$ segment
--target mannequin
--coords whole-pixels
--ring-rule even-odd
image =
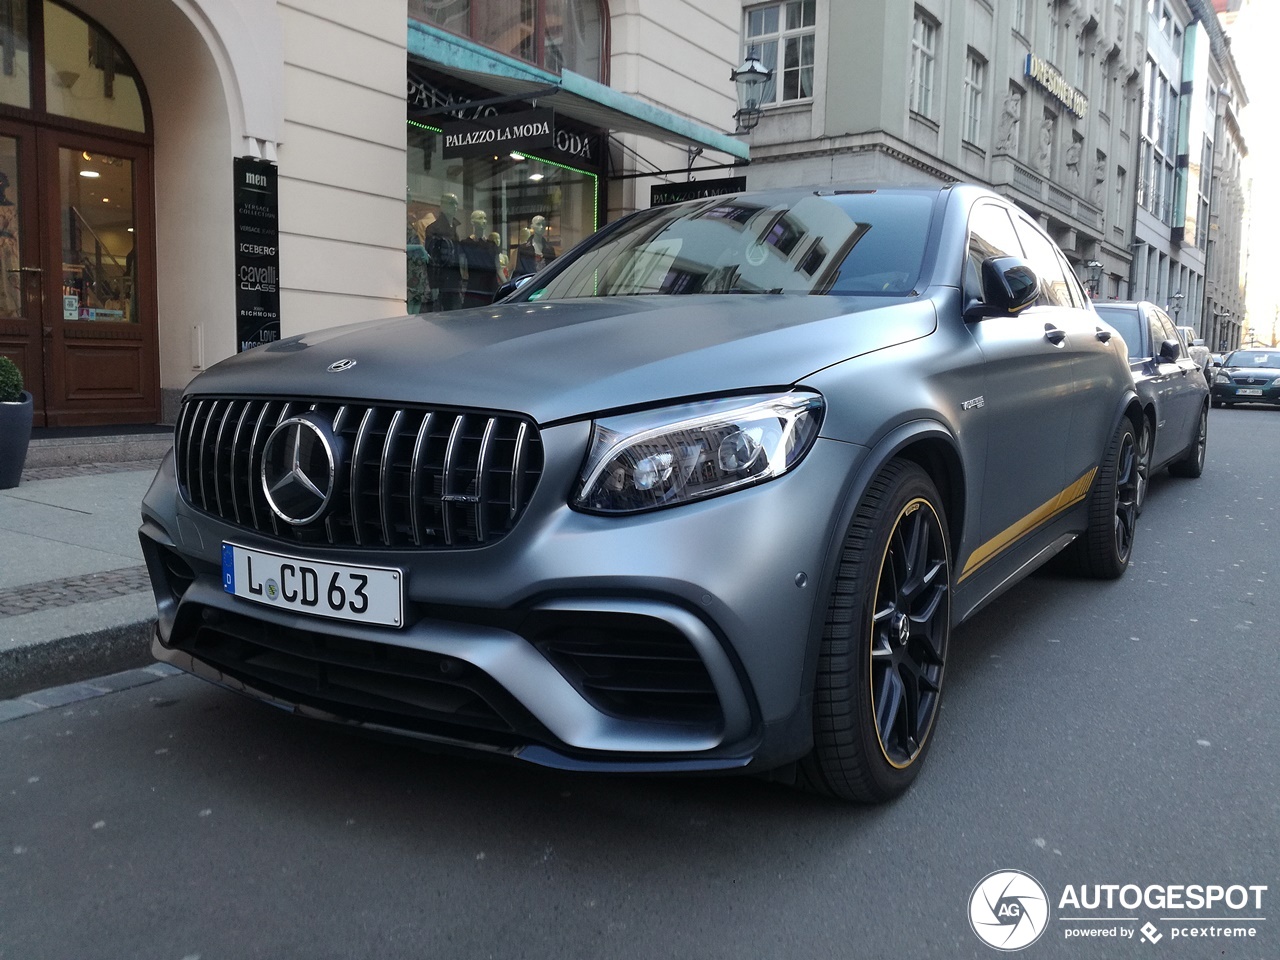
[[[557,254],[554,247],[546,237],[546,218],[540,214],[533,217],[530,223],[531,233],[527,241],[521,244],[517,251],[517,264],[515,275],[520,276],[537,272],[556,258]]]

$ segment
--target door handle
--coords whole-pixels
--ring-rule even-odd
[[[1097,327],[1096,328],[1095,336],[1098,340],[1104,343],[1109,342],[1113,335],[1112,331]]]
[[[1046,323],[1045,330],[1045,339],[1054,344],[1059,346],[1066,338],[1066,331]]]

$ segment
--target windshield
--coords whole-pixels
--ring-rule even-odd
[[[1130,359],[1139,359],[1144,357],[1143,346],[1145,339],[1141,331],[1142,318],[1138,310],[1134,309],[1095,304],[1095,310],[1104,320],[1116,330],[1125,341]]]
[[[750,195],[653,208],[634,215],[612,233],[586,245],[550,278],[539,277],[530,285],[529,300],[587,297],[692,294],[811,294],[900,296],[911,293],[920,273],[936,192],[880,193],[868,191],[830,196],[800,195],[792,202],[755,200]]]
[[[1245,351],[1236,351],[1228,356],[1224,365],[1234,367],[1275,367],[1280,366],[1280,352],[1272,351],[1271,352],[1249,350]]]

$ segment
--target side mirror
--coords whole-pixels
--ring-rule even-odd
[[[513,278],[500,286],[495,292],[492,299],[494,303],[500,302],[517,291],[535,275],[532,274],[527,274]]]
[[[1174,340],[1164,340],[1161,345],[1159,353],[1160,359],[1166,362],[1175,362],[1179,359],[1180,351],[1180,345],[1178,341]]]
[[[966,319],[976,319],[985,316],[1016,314],[1034,302],[1039,294],[1040,282],[1032,268],[1024,260],[1014,257],[993,257],[984,260],[981,268],[984,302],[973,304],[966,312]]]

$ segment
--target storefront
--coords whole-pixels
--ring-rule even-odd
[[[410,63],[408,78],[407,202],[406,214],[407,310],[417,312],[488,304],[498,286],[512,277],[534,272],[600,227],[604,133],[567,121],[552,109],[532,107],[521,99],[494,104],[492,93],[463,85],[423,64]]]
[[[15,360],[33,397],[36,426],[95,422],[154,422],[159,412],[157,343],[152,235],[151,137],[146,93],[128,53],[100,26],[76,11],[50,0],[0,0],[0,353]]]
[[[749,153],[743,142],[618,91],[601,82],[605,40],[597,4],[543,1],[477,13],[484,4],[473,5],[471,15],[444,15],[430,5],[411,2],[408,34],[406,300],[410,313],[488,304],[502,281],[539,270],[603,225],[609,186],[637,174],[610,154],[613,134],[628,133],[679,148],[693,157],[708,149],[728,157],[728,164],[745,161]],[[518,36],[526,41],[512,47],[507,38]],[[468,31],[489,43],[458,34]]]
[[[746,144],[705,124],[732,117],[732,91],[717,63],[692,78],[648,71],[677,33],[610,16],[602,0],[408,0],[407,4],[280,3],[272,0],[0,0],[0,353],[15,357],[36,400],[37,426],[172,423],[183,389],[200,371],[255,344],[404,312],[485,302],[503,278],[543,267],[611,219],[647,202],[638,167],[664,182],[685,181],[685,158],[704,150],[703,165],[745,160]],[[628,64],[628,92],[610,87],[610,61]],[[428,260],[431,238],[448,241],[454,252]],[[723,29],[725,65],[736,55],[736,33]]]

